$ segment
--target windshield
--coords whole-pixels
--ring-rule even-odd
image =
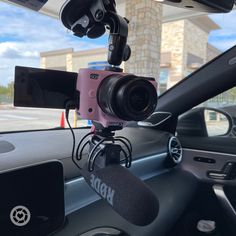
[[[80,38],[76,37],[65,28],[59,20],[30,10],[0,2],[0,121],[0,132],[20,131],[62,128],[66,128],[64,111],[59,109],[45,109],[14,107],[13,103],[15,66],[23,66],[73,72],[78,72],[80,68],[103,69],[107,65],[107,49],[108,33],[97,39]],[[185,77],[235,44],[236,34],[234,20],[236,16],[235,11],[228,14],[197,14],[193,13],[173,15],[173,8],[169,6],[164,6],[156,2],[146,3],[142,6],[132,7],[128,1],[118,1],[118,10],[121,15],[126,17],[130,20],[128,41],[132,51],[130,60],[122,64],[125,72],[155,78],[158,83],[158,95],[162,94]],[[70,114],[70,121],[73,127],[84,127],[91,126],[91,121],[80,119],[77,113],[73,111]]]

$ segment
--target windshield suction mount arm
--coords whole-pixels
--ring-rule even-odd
[[[120,16],[111,12],[108,15],[107,20],[107,24],[110,28],[109,42],[108,51],[108,63],[112,65],[120,65],[123,61],[127,61],[130,57],[131,53],[131,49],[127,43],[128,31],[128,23],[129,23],[127,19]]]
[[[115,66],[119,66],[123,61],[127,61],[130,57],[131,53],[131,48],[127,45],[128,29],[128,20],[124,18],[117,14],[116,9],[116,5],[114,0],[94,0],[96,1],[88,0],[87,1],[81,0],[68,0],[63,6],[60,13],[60,18],[65,27],[72,31],[76,36],[81,37],[86,36],[89,38],[94,39],[102,36],[106,32],[106,28],[109,32],[108,58],[107,60],[110,65]]]

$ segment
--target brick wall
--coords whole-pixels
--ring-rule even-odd
[[[162,36],[161,53],[171,53],[171,61],[169,69],[169,79],[168,83],[167,88],[171,87],[190,73],[196,69],[194,68],[190,68],[189,62],[190,54],[192,58],[196,58],[196,64],[204,64],[207,60],[207,52],[208,32],[207,32],[189,20],[180,20],[180,21],[165,23],[163,25]]]
[[[170,52],[171,54],[171,58],[169,72],[169,80],[167,86],[167,88],[169,88],[183,77],[183,60],[184,54],[183,56],[184,40],[184,20],[179,21],[166,23],[163,24],[163,26],[161,44],[161,52],[164,53]]]
[[[184,30],[184,44],[183,53],[184,57],[183,58],[183,75],[184,77],[188,75],[192,70],[188,66],[187,59],[188,53],[190,53],[200,59],[202,59],[203,63],[201,64],[205,64],[207,60],[207,52],[208,36],[208,32],[205,31],[190,21],[186,20],[185,19]],[[198,61],[197,59],[196,62]]]

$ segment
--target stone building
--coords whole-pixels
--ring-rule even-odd
[[[127,6],[129,10],[126,11],[127,18],[131,19],[130,26],[129,43],[132,49],[132,56],[129,61],[122,65],[126,72],[133,73],[138,75],[155,77],[159,82],[159,92],[161,93],[172,86],[205,63],[218,55],[221,52],[208,43],[208,36],[211,31],[219,29],[219,26],[215,23],[207,16],[199,16],[194,18],[162,23],[160,17],[162,8],[153,1],[142,1],[141,5],[135,3],[135,7]],[[80,68],[88,67],[93,68],[102,68],[106,65],[107,53],[107,48],[101,48],[75,52],[72,48],[55,51],[45,52],[40,53],[41,59],[41,67],[44,68],[71,71],[76,71]],[[150,9],[147,11],[142,9]],[[130,2],[134,1],[138,0],[131,0]],[[156,19],[153,20],[154,15]]]
[[[200,16],[192,19],[182,20],[172,22],[164,23],[162,26],[161,53],[161,60],[160,78],[159,80],[161,93],[167,89],[171,87],[198,68],[215,57],[220,54],[220,51],[208,43],[208,36],[211,31],[219,29],[219,26],[215,23],[207,16]]]

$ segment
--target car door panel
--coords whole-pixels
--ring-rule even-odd
[[[201,184],[198,190],[198,192],[205,196],[203,201],[207,201],[209,206],[213,212],[213,208],[218,208],[218,220],[218,225],[223,224],[224,231],[227,232],[227,236],[234,235],[236,229],[235,225],[236,221],[236,170],[235,166],[236,160],[236,155],[226,153],[192,149],[188,148],[183,148],[183,154],[184,152],[183,159],[181,165],[182,169],[191,173],[198,179]],[[232,178],[222,178],[222,174],[228,172],[227,167],[230,163],[234,167],[230,170]],[[200,201],[198,201],[198,208],[201,208],[205,205]],[[207,217],[213,218],[216,213],[211,213],[213,214]],[[206,197],[211,195],[212,200],[210,201],[208,197]],[[209,175],[213,173],[215,175]]]
[[[222,136],[208,137],[204,137],[184,136],[178,136],[181,142],[183,147],[189,149],[203,150],[208,151],[230,154],[236,154],[236,148],[235,141],[236,141],[235,137],[227,136],[228,137]]]
[[[236,163],[236,155],[232,154],[220,153],[202,150],[190,149],[184,148],[183,151],[184,152],[183,159],[181,164],[181,168],[186,171],[190,172],[200,180],[211,184],[219,184],[228,185],[234,187],[236,187],[236,178],[224,180],[218,178],[214,178],[214,176],[210,176],[209,173],[214,172],[218,172],[220,173],[225,167],[227,163]]]

